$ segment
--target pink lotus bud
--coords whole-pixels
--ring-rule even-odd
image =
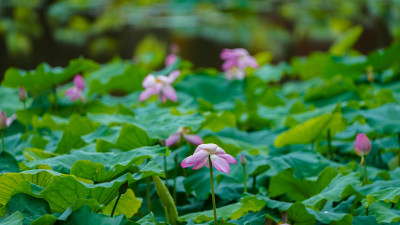
[[[246,158],[243,153],[242,155],[241,153],[240,160],[240,164],[243,165],[247,163],[247,159]]]
[[[27,99],[27,93],[25,89],[21,86],[20,85],[19,92],[18,96],[20,101],[25,102]]]
[[[5,113],[4,110],[0,113],[0,130],[3,130],[7,128],[7,118]]]
[[[74,78],[74,82],[73,80],[75,87],[76,87],[81,91],[83,91],[85,88],[85,83],[81,75],[77,74],[79,75],[76,75]]]
[[[363,156],[369,154],[371,149],[371,145],[370,141],[366,135],[361,133],[359,133],[356,138],[354,146],[355,153],[360,156]]]

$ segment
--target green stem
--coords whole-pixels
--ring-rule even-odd
[[[111,215],[112,218],[116,209],[116,207],[119,201],[122,194],[120,193],[117,198],[116,202],[113,207]]]
[[[400,166],[400,133],[397,134],[398,138],[399,149],[398,154],[398,166]]]
[[[4,134],[4,130],[1,130],[2,144],[2,154],[4,154],[5,150]]]
[[[57,114],[58,110],[58,102],[57,97],[56,86],[53,87],[54,102],[54,106],[55,114]]]
[[[179,168],[178,161],[178,155],[176,154],[174,158],[175,162],[174,178],[173,189],[173,198],[176,205],[177,203],[177,198],[176,185],[176,181],[178,169]]]
[[[168,177],[167,162],[165,154],[163,158],[164,160],[163,159],[164,163],[164,168],[165,176],[166,184],[167,190],[169,186],[168,183]]]
[[[151,212],[152,208],[151,203],[150,188],[151,177],[148,177],[146,182],[147,186],[146,192],[147,202],[147,206],[148,212]]]
[[[328,147],[328,151],[331,156],[332,159],[333,157],[333,155],[331,143],[331,132],[329,128],[327,131],[327,137]]]
[[[252,188],[255,193],[256,191],[256,177],[258,176],[254,176],[253,179],[253,187]]]
[[[214,224],[217,225],[217,221],[216,206],[214,190],[213,178],[212,163],[210,156],[209,154],[208,160],[209,160],[210,176],[211,186],[212,200],[214,216]]]
[[[243,164],[243,176],[244,188],[244,192],[247,192],[247,177],[246,170],[246,166],[247,165]]]
[[[169,224],[170,224],[170,222],[168,212],[167,207],[164,206],[165,215],[166,219],[166,223]]]
[[[365,185],[369,184],[368,183],[367,167],[367,166],[365,158],[364,160],[364,171],[365,181]]]
[[[25,113],[27,110],[26,105],[26,101],[23,101],[24,109]],[[29,133],[28,124],[25,124],[27,135]]]

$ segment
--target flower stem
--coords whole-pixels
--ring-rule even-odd
[[[364,161],[364,171],[365,181],[365,185],[369,184],[368,183],[367,167],[367,165],[365,159]]]
[[[4,154],[5,150],[4,134],[4,130],[1,130],[2,144],[2,154]]]
[[[27,110],[26,105],[26,101],[23,101],[24,109],[25,113]],[[26,133],[29,134],[28,124],[25,124],[26,129]]]
[[[247,192],[247,181],[246,168],[246,164],[243,164],[243,178],[244,188],[244,192]]]
[[[165,177],[167,190],[169,188],[168,181],[168,175],[167,162],[165,154],[163,158]]]
[[[57,114],[58,110],[58,106],[57,93],[56,86],[53,87],[54,102],[54,106],[55,114]]]
[[[253,187],[252,188],[255,193],[256,191],[256,177],[258,176],[254,176],[253,179]]]
[[[178,169],[179,168],[178,161],[178,155],[176,154],[174,158],[175,162],[174,178],[173,189],[173,198],[176,205],[177,203],[177,198],[176,185],[176,181]]]
[[[217,225],[217,221],[216,206],[215,199],[214,188],[213,179],[212,162],[209,154],[208,160],[209,160],[210,176],[211,185],[212,201],[213,205],[214,219],[214,224]]]
[[[116,207],[119,201],[122,194],[120,192],[115,203],[112,210],[111,216],[112,218],[116,209]]]
[[[328,147],[328,151],[331,157],[332,159],[333,157],[333,155],[331,143],[331,132],[329,128],[327,131],[327,137]]]
[[[151,212],[152,208],[151,203],[150,188],[151,177],[148,177],[146,182],[147,186],[146,192],[147,202],[147,206],[148,212]]]

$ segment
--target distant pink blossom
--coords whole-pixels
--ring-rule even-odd
[[[243,165],[247,163],[247,159],[244,154],[241,154],[240,159],[240,164]]]
[[[186,158],[181,162],[181,167],[186,168],[194,165],[193,169],[196,170],[201,168],[204,166],[209,167],[208,157],[210,156],[211,161],[213,166],[220,171],[225,173],[229,173],[230,169],[229,163],[235,164],[236,162],[235,158],[228,154],[221,148],[218,145],[210,143],[211,144],[202,144],[197,147],[193,155]]]
[[[240,69],[244,69],[247,67],[258,68],[258,64],[254,57],[250,56],[250,55],[246,49],[241,48],[237,48],[235,49],[223,49],[223,50],[220,55],[221,59],[225,60],[225,61],[222,66],[222,68],[224,71],[228,70],[232,67],[237,67]]]
[[[241,80],[245,78],[245,71],[236,66],[230,68],[224,72],[224,75],[227,80]]]
[[[359,133],[356,138],[354,146],[355,153],[360,156],[363,156],[369,154],[371,150],[371,144],[368,138],[365,134],[361,133]]]
[[[166,59],[165,60],[165,66],[169,66],[173,64],[177,61],[178,57],[178,54],[180,50],[179,46],[175,43],[172,43],[170,47],[170,51],[171,53],[167,55]]]
[[[73,83],[74,81],[74,86],[70,88],[66,91],[66,96],[70,97],[71,101],[75,101],[78,99],[79,99],[83,102],[87,101],[83,95],[83,92],[86,86],[84,81],[81,75],[76,75],[74,78]]]
[[[24,89],[21,85],[19,89],[19,93],[18,95],[19,99],[21,102],[25,102],[27,99],[27,93],[25,89]]]
[[[168,137],[165,142],[166,146],[172,146],[178,143],[182,138],[182,137],[188,142],[192,144],[197,145],[203,144],[203,142],[202,138],[196,135],[191,134],[187,134],[190,132],[190,129],[181,127],[181,128],[178,129],[178,131]]]
[[[167,76],[163,75],[154,76],[153,74],[150,74],[144,79],[142,84],[145,89],[140,95],[139,97],[139,101],[144,101],[151,97],[153,95],[158,95],[160,101],[164,103],[165,103],[168,98],[172,101],[176,102],[177,100],[177,95],[174,88],[171,85],[176,79],[180,74],[180,70],[176,70],[172,72]]]
[[[11,117],[7,118],[6,114],[3,109],[3,111],[1,111],[0,116],[0,130],[3,130],[9,127],[12,123],[17,117],[16,118],[16,114],[13,114]]]
[[[177,61],[178,57],[178,56],[172,53],[168,54],[165,60],[165,66],[169,66],[173,64]]]

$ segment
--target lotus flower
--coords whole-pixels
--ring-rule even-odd
[[[247,163],[247,159],[246,158],[243,153],[242,155],[241,153],[240,160],[240,164],[243,165]]]
[[[158,95],[160,101],[164,103],[165,103],[168,98],[172,101],[176,102],[177,100],[177,95],[174,89],[171,85],[176,79],[180,74],[180,70],[176,70],[172,72],[167,76],[162,75],[156,76],[150,74],[144,79],[142,84],[145,89],[140,95],[139,97],[139,101],[144,101],[151,97],[153,95]]]
[[[11,117],[7,118],[6,114],[3,110],[0,114],[0,130],[4,130],[9,127],[16,118],[16,114],[13,114]]]
[[[235,49],[223,49],[223,50],[220,55],[221,59],[225,60],[225,61],[222,67],[224,71],[225,70],[233,66],[237,66],[242,69],[244,69],[247,67],[257,68],[258,64],[254,57],[250,56],[249,52],[245,49],[241,48],[237,48]]]
[[[165,60],[165,66],[169,66],[175,63],[178,58],[177,54],[178,54],[180,50],[178,45],[174,43],[172,45],[171,43],[170,49],[171,53],[167,55],[166,59]]]
[[[178,143],[182,138],[182,137],[188,142],[192,144],[197,145],[203,144],[203,142],[202,138],[196,135],[187,134],[191,131],[189,130],[191,129],[182,127],[178,129],[178,131],[168,137],[165,142],[166,146],[172,146]]]
[[[365,134],[361,133],[359,133],[356,138],[354,146],[355,153],[360,156],[364,156],[370,153],[371,149],[371,144],[368,138]]]
[[[229,173],[230,169],[229,163],[235,164],[236,162],[235,158],[228,154],[221,148],[218,145],[210,143],[211,144],[202,144],[197,147],[193,155],[186,158],[181,162],[181,167],[186,168],[194,165],[193,169],[196,170],[201,168],[204,166],[209,167],[208,157],[210,156],[211,161],[213,166],[218,170],[225,173]]]
[[[21,85],[19,89],[19,93],[18,95],[19,99],[21,102],[25,102],[27,99],[27,93],[25,89],[24,89]]]
[[[66,96],[69,96],[71,100],[71,101],[75,101],[78,99],[79,99],[83,102],[87,101],[83,95],[83,92],[85,88],[85,83],[81,75],[76,75],[74,78],[73,83],[74,81],[74,86],[70,88],[66,91]]]

